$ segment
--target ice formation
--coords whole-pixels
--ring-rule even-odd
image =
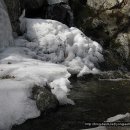
[[[97,42],[93,41],[87,37],[78,29],[73,27],[69,28],[65,25],[57,21],[50,20],[32,19],[24,19],[22,22],[21,27],[25,37],[30,41],[30,43],[26,42],[23,43],[22,46],[26,46],[34,52],[35,52],[35,56],[37,59],[49,62],[57,63],[65,65],[68,69],[69,72],[73,74],[78,74],[78,76],[82,76],[83,74],[90,73],[97,73],[98,71],[95,65],[99,62],[103,61],[102,50],[102,48]]]
[[[0,0],[0,49],[1,49],[8,46],[9,45],[13,43],[12,41],[13,41],[12,35],[12,31],[10,22],[9,17],[7,12],[6,7],[3,0]]]
[[[3,1],[0,1],[0,28],[3,32],[0,32],[0,130],[6,130],[10,129],[12,125],[17,124],[23,123],[26,119],[38,117],[40,113],[37,109],[35,101],[30,98],[31,94],[31,89],[36,85],[43,87],[47,84],[49,85],[53,94],[55,94],[61,105],[66,103],[75,104],[72,100],[67,98],[70,86],[70,83],[68,79],[72,74],[76,74],[80,76],[87,73],[96,73],[100,71],[95,67],[96,63],[103,61],[102,51],[102,47],[98,43],[93,41],[84,35],[79,29],[75,28],[69,28],[65,25],[59,22],[51,20],[31,19],[21,18],[21,28],[23,32],[23,36],[18,38],[14,40],[14,46],[11,47],[13,41],[11,28],[8,16]]]

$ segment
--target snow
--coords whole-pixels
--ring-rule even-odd
[[[129,118],[128,117],[130,118],[130,113],[125,113],[127,114],[120,114],[113,117],[108,118],[106,122],[115,122],[125,118]]]
[[[67,93],[71,90],[68,89],[70,85],[70,83],[68,79],[66,78],[67,79],[63,78],[58,78],[60,79],[57,79],[50,83],[50,86],[52,90],[52,93],[56,95],[57,98],[61,104],[66,104],[66,103],[74,105],[74,102],[70,99],[67,98],[67,94],[65,93]],[[62,85],[62,89],[61,87]]]
[[[1,1],[0,4],[0,19],[3,19],[0,22],[0,26],[3,30],[2,35],[0,35],[0,90],[0,129],[4,130],[8,130],[15,124],[21,124],[26,120],[30,118],[34,118],[39,116],[40,114],[39,110],[37,109],[35,101],[31,99],[31,92],[32,88],[36,85],[42,87],[46,86],[46,84],[51,87],[51,92],[56,96],[60,104],[75,104],[72,100],[67,97],[69,93],[71,85],[68,79],[72,74],[77,74],[79,77],[87,73],[98,73],[99,71],[96,67],[97,63],[103,61],[102,48],[97,42],[93,41],[87,37],[78,29],[73,27],[69,28],[65,25],[59,22],[51,20],[36,19],[32,19],[20,18],[21,24],[21,31],[23,32],[23,36],[16,38],[12,47],[12,34],[11,28],[6,10],[1,9]],[[1,26],[7,22],[7,25],[5,29]],[[5,12],[1,15],[1,10]]]
[[[99,126],[99,127],[87,129],[83,129],[86,130],[106,130],[108,129],[104,126]]]
[[[105,125],[105,122],[107,123],[107,122],[118,122],[119,120],[126,119],[130,120],[130,113],[126,113],[126,114],[119,114],[113,117],[108,118],[104,123]],[[108,130],[110,128],[105,126],[100,126],[95,128],[90,128],[90,129],[83,129],[83,130]],[[126,123],[130,121],[127,121],[123,123]],[[125,127],[123,127],[123,129],[125,129]],[[115,128],[115,125],[114,128]],[[117,127],[117,126],[116,126]],[[121,127],[122,128],[122,127]],[[127,128],[126,128],[127,129]],[[129,128],[128,129],[129,129]]]
[[[10,129],[13,124],[20,124],[24,122],[26,120],[30,118],[34,118],[40,115],[40,113],[37,109],[35,102],[35,101],[28,99],[30,92],[28,88],[25,87],[29,85],[29,83],[22,81],[14,81],[10,79],[4,79],[0,81],[0,130],[6,130]]]
[[[51,63],[43,62],[39,60],[33,59],[32,58],[32,57],[27,54],[32,52],[28,49],[23,47],[10,47],[1,53],[0,58],[0,129],[4,130],[9,129],[10,129],[13,124],[19,124],[23,123],[26,119],[38,117],[40,113],[37,108],[35,102],[30,98],[31,96],[31,89],[36,85],[40,86],[41,87],[45,86],[46,84],[50,85],[52,89],[52,93],[56,95],[58,99],[61,104],[65,104],[69,103],[74,104],[74,102],[67,98],[68,92],[69,92],[70,82],[69,83],[68,79],[70,76],[65,66]]]
[[[67,66],[69,72],[72,73],[78,73],[80,77],[84,74],[89,73],[95,73],[99,72],[95,66],[98,62],[102,62],[104,60],[102,54],[102,48],[97,42],[93,41],[87,37],[78,29],[73,27],[69,28],[65,25],[57,21],[51,20],[31,19],[24,18],[22,21],[21,27],[24,33],[25,38],[27,39],[32,43],[29,43],[25,41],[22,45],[23,46],[24,45],[30,49],[35,52],[35,56],[37,59],[49,62],[58,63]]]

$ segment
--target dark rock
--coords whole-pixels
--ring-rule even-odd
[[[54,95],[47,89],[44,87],[40,88],[42,87],[35,86],[32,91],[32,96],[35,101],[36,99],[36,104],[39,110],[43,112],[47,112],[46,111],[55,109],[58,105],[58,101]]]
[[[120,79],[124,80],[122,79],[126,80],[130,80],[130,73],[121,71],[103,71],[105,72],[101,72],[97,74],[90,74],[92,73],[88,74],[87,74],[83,76],[78,78],[80,80],[89,80],[87,81],[95,79],[96,80],[111,80]]]
[[[56,20],[65,24],[69,26],[69,27],[73,26],[73,15],[72,11],[70,7],[67,3],[59,3],[55,4],[49,5],[47,10],[46,17],[48,19]]]
[[[45,16],[47,5],[47,0],[34,0],[36,1],[32,0],[22,0],[24,1],[21,0],[22,5],[22,9],[23,7],[26,11],[25,16],[28,18],[45,18]]]
[[[20,33],[19,20],[19,18],[21,14],[21,8],[20,1],[18,0],[5,0],[5,3],[7,7],[10,19],[12,26],[14,32]]]
[[[47,0],[23,0],[23,3],[26,9],[36,9],[41,8],[46,2],[47,4]]]
[[[130,24],[130,1],[126,0],[87,0],[84,3],[78,0],[71,0],[71,4],[74,14],[75,19],[74,20],[76,26],[80,29],[88,36],[92,39],[100,43],[103,47],[105,51],[105,58],[107,63],[105,63],[105,67],[110,69],[118,69],[122,67],[123,66],[127,67],[129,70],[130,60],[130,56],[129,52],[130,48],[130,36],[129,38],[130,30],[129,32]]]

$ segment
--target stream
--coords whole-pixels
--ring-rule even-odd
[[[108,118],[114,116],[118,114],[124,114],[128,112],[130,112],[130,81],[128,80],[114,81],[103,80],[105,81],[97,80],[88,80],[90,81],[83,80],[71,79],[71,82],[73,87],[71,90],[69,97],[74,100],[76,105],[72,106],[70,106],[72,105],[59,107],[58,109],[53,112],[49,112],[45,114],[42,114],[39,118],[33,119],[27,121],[23,124],[18,126],[14,126],[11,130],[78,130],[86,128],[90,128],[84,124],[90,122],[102,122],[106,120]]]

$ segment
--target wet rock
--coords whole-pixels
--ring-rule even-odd
[[[43,4],[44,4],[48,1],[44,0],[23,0],[23,5],[24,3],[25,8],[30,9],[37,9],[43,6]]]
[[[21,14],[21,8],[20,1],[18,0],[5,0],[5,3],[7,7],[10,19],[12,26],[14,32],[18,32],[19,33],[20,32],[19,23],[19,18]]]
[[[24,1],[21,0],[22,8],[26,10],[25,16],[28,18],[45,18],[45,14],[46,10],[47,6],[46,8],[47,4],[47,0],[34,0],[36,1],[32,0],[22,0]]]
[[[81,80],[86,80],[84,79],[89,80],[93,79],[98,80],[115,80],[116,79],[121,80],[125,79],[123,80],[130,80],[130,73],[121,71],[103,71],[105,72],[101,72],[98,74],[88,74],[78,78]]]
[[[71,8],[68,4],[69,3],[65,3],[61,2],[60,3],[52,4],[49,5],[47,9],[46,15],[46,19],[49,19],[56,20],[65,24],[69,26],[69,27],[73,26],[73,14]]]
[[[54,95],[47,89],[44,87],[40,88],[42,87],[35,86],[33,89],[32,93],[34,101],[35,100],[36,100],[36,104],[39,110],[43,112],[47,112],[46,111],[55,109],[58,105],[58,101]]]

